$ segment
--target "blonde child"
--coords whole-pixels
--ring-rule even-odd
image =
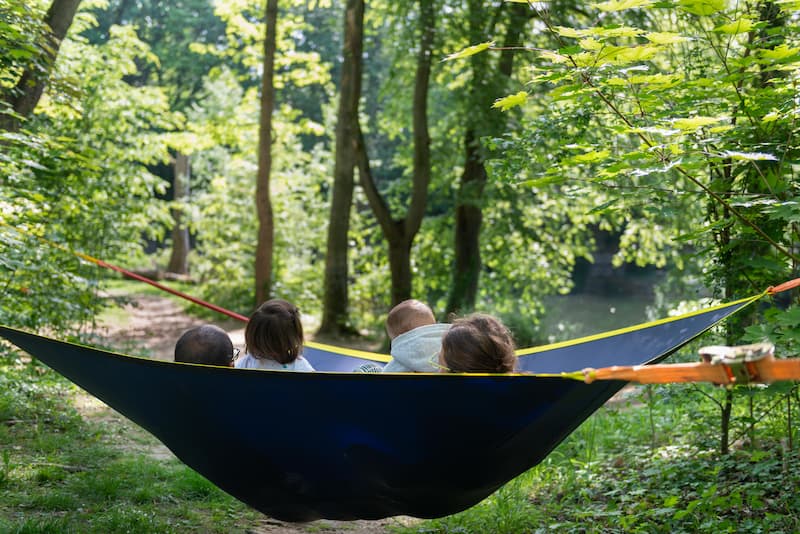
[[[436,372],[437,368],[431,360],[441,348],[441,341],[444,334],[450,328],[449,324],[436,323],[432,310],[425,304],[417,300],[411,299],[402,302],[390,310],[386,323],[386,329],[391,341],[391,348],[390,352],[393,359],[383,368],[383,372]]]

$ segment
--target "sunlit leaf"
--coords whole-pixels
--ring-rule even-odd
[[[769,122],[773,122],[779,120],[781,116],[780,112],[776,110],[773,110],[767,114],[762,118],[762,122],[768,123]]]
[[[764,49],[760,51],[761,57],[768,60],[782,60],[800,53],[800,48],[792,48],[785,44],[781,44],[773,49]]]
[[[584,38],[579,41],[579,45],[581,49],[592,51],[596,51],[602,49],[604,45],[599,41],[593,38]]]
[[[606,150],[601,150],[599,151],[592,151],[582,154],[577,155],[570,158],[572,162],[579,163],[591,163],[603,160],[607,158],[610,154],[610,151]]]
[[[610,1],[592,4],[592,7],[596,8],[602,11],[611,12],[620,11],[633,8],[651,5],[654,0],[608,0]]]
[[[458,59],[471,56],[486,50],[495,45],[495,41],[490,41],[470,46],[458,52],[449,55],[445,57],[443,61]]]
[[[500,109],[503,112],[514,107],[521,106],[527,101],[528,93],[524,91],[519,92],[496,100],[492,106],[492,108]]]
[[[754,21],[745,17],[743,17],[730,23],[715,27],[713,31],[715,32],[733,35],[749,32],[756,25]]]
[[[668,32],[649,32],[644,35],[651,43],[662,45],[670,45],[686,41],[687,38],[679,34]]]
[[[767,160],[776,161],[779,159],[772,154],[756,152],[747,153],[732,151],[724,151],[721,156],[734,160],[747,161],[760,161]]]
[[[643,45],[644,46],[624,47],[610,47],[608,51],[604,51],[600,58],[602,63],[611,63],[617,65],[623,65],[652,59],[659,51],[659,47]]]
[[[644,30],[638,28],[627,26],[613,26],[615,27],[599,28],[592,28],[586,31],[588,36],[595,36],[605,38],[615,38],[636,37],[646,33]]]
[[[550,51],[542,51],[541,56],[554,62],[555,63],[564,63],[569,61],[568,57],[558,53]]]
[[[564,27],[560,26],[557,26],[553,29],[560,35],[564,37],[581,38],[587,36],[586,31],[573,28]]]
[[[698,116],[694,117],[673,119],[672,125],[677,128],[684,131],[693,131],[708,125],[715,124],[724,119],[717,117],[711,117]]]
[[[679,5],[686,11],[694,15],[705,16],[716,13],[725,9],[725,0],[680,0]]]

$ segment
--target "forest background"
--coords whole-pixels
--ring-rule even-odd
[[[97,298],[108,275],[70,250],[153,274],[174,273],[192,281],[191,293],[243,314],[271,295],[298,303],[321,338],[381,337],[381,323],[391,305],[411,296],[429,303],[441,318],[478,310],[501,316],[523,347],[547,341],[554,335],[543,328],[549,297],[599,283],[582,276],[599,257],[622,276],[600,280],[625,292],[641,272],[661,272],[649,313],[655,317],[749,295],[797,276],[799,207],[798,200],[798,1],[750,2],[711,0],[574,2],[384,1],[116,0],[63,0],[28,2],[0,0],[0,206],[0,323],[66,335],[85,336],[108,299]],[[795,295],[736,316],[715,334],[724,344],[771,340],[782,354],[797,354],[799,313]],[[721,416],[719,447],[728,452],[732,409],[738,395],[750,409],[740,425],[754,427],[752,394],[730,389],[712,396]],[[791,403],[798,391],[790,387],[758,391],[790,408],[778,414],[793,437]]]

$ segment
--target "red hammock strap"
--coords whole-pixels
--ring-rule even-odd
[[[771,295],[777,293],[789,290],[800,286],[800,277],[792,280],[785,282],[776,286],[771,286],[767,288],[766,292]]]
[[[74,252],[75,255],[99,266],[113,270],[133,279],[144,282],[155,287],[171,294],[182,298],[199,305],[241,321],[247,322],[248,318],[245,316],[197,298],[177,290],[170,288],[155,281],[99,259],[80,252]]]

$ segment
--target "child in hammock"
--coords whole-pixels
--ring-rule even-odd
[[[514,342],[511,333],[500,321],[489,315],[474,314],[455,321],[443,338],[441,351],[438,358],[441,371],[448,372],[501,373],[514,372],[517,364]]]
[[[176,343],[174,350],[174,358],[175,362],[192,363],[229,367],[233,367],[235,355],[239,352],[234,347],[228,334],[222,329],[214,325],[206,324],[189,329],[183,333]]]
[[[425,304],[417,300],[411,299],[402,302],[390,310],[386,323],[386,329],[391,341],[391,347],[390,352],[393,359],[383,368],[383,372],[436,372],[437,368],[430,359],[441,349],[441,341],[444,334],[450,328],[449,324],[436,323],[432,310]]]
[[[303,344],[303,330],[298,307],[282,299],[272,299],[263,303],[250,317],[245,330],[245,346],[246,354],[235,362],[235,368],[299,371],[315,371],[309,362],[301,355]]]

